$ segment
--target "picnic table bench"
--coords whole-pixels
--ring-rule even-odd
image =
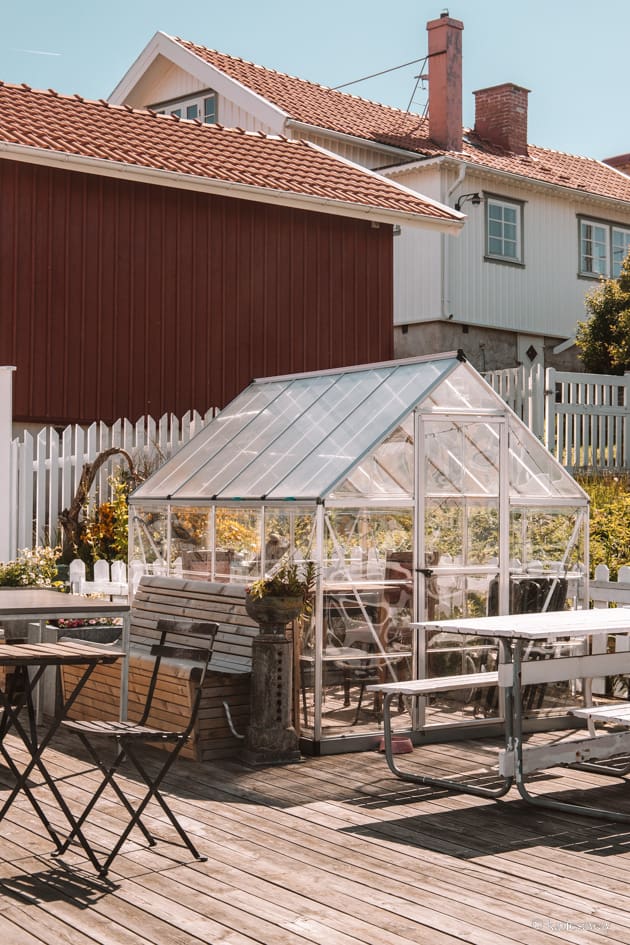
[[[205,679],[197,726],[183,754],[201,761],[232,757],[240,751],[241,741],[234,732],[244,733],[249,719],[249,707],[252,641],[259,629],[245,611],[245,586],[168,577],[142,576],[132,604],[130,620],[130,637],[128,719],[138,719],[145,702],[153,661],[148,649],[158,640],[157,621],[167,618],[180,622],[214,622],[219,625],[209,669]],[[168,659],[164,662],[150,722],[158,727],[175,727],[189,718],[193,688],[191,681],[192,665],[187,661]],[[120,696],[120,674],[108,666],[98,667],[69,714],[69,718],[95,718],[113,720],[119,718]],[[62,678],[64,693],[75,677],[72,667],[63,667]]]

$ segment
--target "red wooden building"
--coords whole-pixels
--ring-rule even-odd
[[[14,86],[0,86],[0,364],[15,365],[14,420],[52,424],[115,420],[224,405],[254,377],[384,360],[392,357],[393,227],[405,221],[450,232],[459,230],[460,214],[307,143],[253,133]]]

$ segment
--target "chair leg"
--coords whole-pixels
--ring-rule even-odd
[[[76,820],[75,828],[58,847],[54,855],[59,856],[67,850],[89,815],[108,786],[112,788],[130,816],[134,816],[135,810],[115,780],[115,776],[126,757],[125,750],[119,745],[116,757],[112,763],[108,765],[104,762],[86,737],[81,732],[76,733],[97,767],[103,775],[103,779],[80,816]],[[139,818],[137,824],[143,833],[149,846],[154,846],[157,842]]]
[[[133,814],[125,829],[99,871],[99,875],[105,876],[133,828],[141,823],[140,819],[151,799],[155,799],[159,804],[183,842],[195,858],[200,861],[206,861],[207,857],[199,852],[182,827],[169,807],[159,789],[161,783],[176,759],[187,739],[183,738],[178,741],[159,771],[153,780],[129,745],[125,744],[123,749],[149,789],[141,802]]]

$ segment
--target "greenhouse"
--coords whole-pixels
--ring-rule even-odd
[[[314,562],[317,573],[313,615],[294,624],[295,714],[303,750],[319,754],[373,745],[382,727],[378,702],[365,688],[373,682],[484,670],[497,659],[493,640],[427,640],[413,629],[415,621],[584,606],[587,599],[588,499],[581,489],[460,353],[304,374],[256,380],[136,491],[130,499],[130,556],[147,570],[206,581],[248,584],[288,563]],[[455,723],[479,726],[498,716],[501,708],[479,700],[477,693],[458,693],[458,701],[444,699],[421,714],[401,702],[395,725],[401,731],[445,731]]]

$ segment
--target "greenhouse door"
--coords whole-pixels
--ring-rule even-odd
[[[418,573],[417,601],[420,620],[440,620],[487,615],[499,592],[501,563],[507,560],[507,491],[501,482],[501,457],[505,455],[506,426],[504,416],[497,413],[489,417],[427,414],[419,416],[417,506],[418,520],[416,526]],[[482,671],[493,666],[496,659],[496,648],[492,640],[471,640],[453,635],[421,632],[417,648],[419,678]]]

